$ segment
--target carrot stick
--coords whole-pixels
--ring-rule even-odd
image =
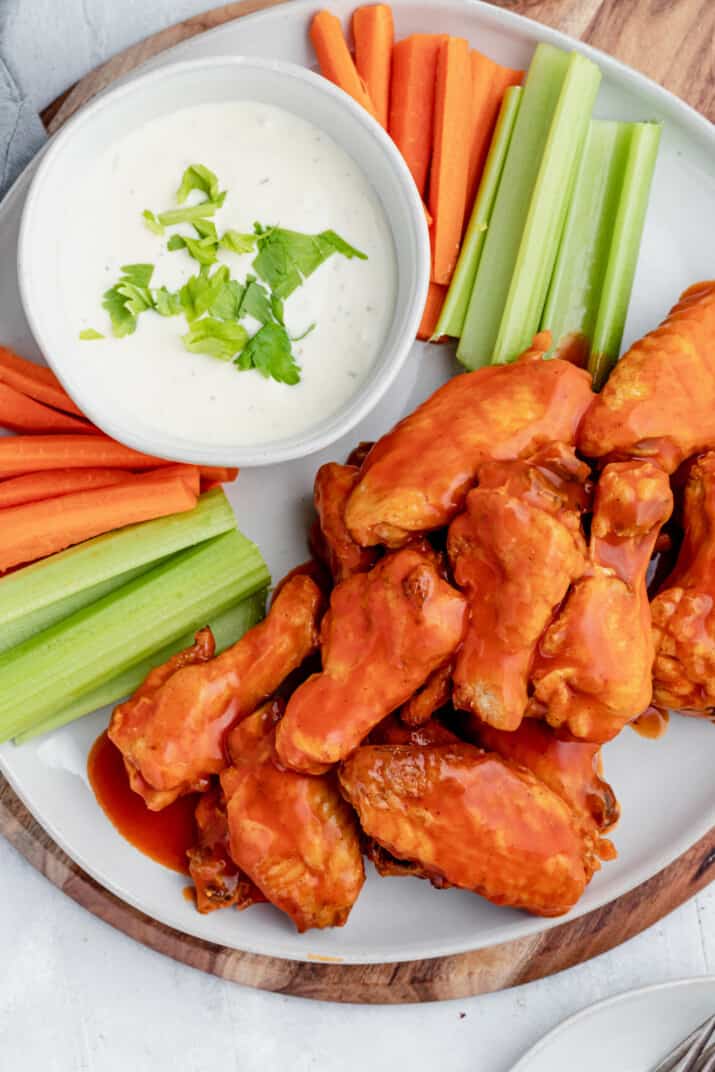
[[[393,49],[392,66],[392,78],[388,130],[410,169],[420,194],[424,196],[432,150],[435,94],[435,79],[438,54],[445,35],[415,34],[397,43]]]
[[[149,469],[169,464],[163,459],[143,454],[100,434],[91,436],[63,435],[24,435],[0,438],[0,478],[62,468],[90,468]]]
[[[358,7],[353,14],[352,26],[355,45],[355,62],[358,74],[364,82],[374,106],[376,117],[385,129],[388,125],[390,84],[393,45],[394,41],[394,22],[391,8],[386,4]]]
[[[97,433],[97,429],[89,423],[38,402],[0,380],[0,427],[22,432],[47,433],[57,432],[85,434]]]
[[[220,484],[233,482],[237,478],[239,470],[237,468],[217,466],[199,466],[199,471],[202,479],[209,481],[214,481]]]
[[[100,488],[124,482],[130,474],[116,469],[89,468],[69,470],[48,470],[43,472],[27,474],[0,482],[0,508],[8,507],[48,499],[78,491]]]
[[[313,17],[310,28],[310,38],[316,53],[321,73],[350,95],[376,118],[375,108],[365,84],[359,76],[346,42],[339,19],[328,11],[324,10],[319,12]]]
[[[23,358],[6,348],[0,346],[0,381],[33,398],[46,404],[80,417],[85,416],[64,390],[56,377],[49,368],[37,365]]]
[[[115,486],[78,492],[45,501],[10,507],[3,511],[0,529],[0,570],[5,571],[17,565],[31,562],[103,533],[135,523],[189,510],[196,505],[196,496],[190,491],[182,477],[171,476],[160,479],[155,475],[151,480],[142,475]]]
[[[422,319],[417,334],[417,338],[424,341],[428,341],[432,339],[447,291],[448,287],[432,282],[429,285],[428,294]]]
[[[438,57],[436,79],[433,158],[430,178],[429,207],[434,220],[432,231],[432,281],[445,285],[449,283],[457,261],[466,209],[467,187],[471,124],[471,62],[468,42],[464,39],[449,37],[442,43]]]
[[[475,50],[471,54],[473,105],[467,189],[467,208],[471,209],[474,202],[504,94],[509,86],[522,84],[523,71],[503,67]]]
[[[200,486],[201,480],[199,466],[178,463],[173,465],[169,465],[154,470],[146,471],[140,474],[126,474],[124,482],[140,479],[146,484],[157,483],[161,484],[168,479],[178,479],[182,480],[190,493],[196,498],[200,493]]]

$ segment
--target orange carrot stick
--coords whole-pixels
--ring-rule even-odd
[[[2,524],[0,528],[0,570],[4,571],[19,564],[31,562],[98,535],[131,524],[189,510],[196,504],[196,498],[182,477],[170,476],[162,480],[156,475],[149,479],[142,474],[116,486],[78,492],[43,501],[8,508],[2,512]]]
[[[432,281],[445,285],[449,283],[457,261],[466,209],[468,171],[471,125],[471,62],[468,42],[460,38],[448,37],[441,45],[437,65],[435,97],[434,142],[428,205],[434,220],[432,231]]]
[[[394,29],[392,10],[386,3],[356,8],[353,15],[352,26],[355,45],[355,64],[359,75],[364,82],[374,106],[376,117],[385,129],[388,125],[390,85]]]
[[[86,434],[95,434],[98,430],[87,422],[38,402],[0,380],[0,427],[22,432],[49,433],[56,432]]]
[[[178,463],[173,465],[169,465],[154,470],[146,471],[140,474],[127,474],[123,481],[140,479],[146,484],[159,482],[160,486],[166,479],[179,479],[183,481],[189,492],[197,498],[200,493],[200,486],[201,480],[199,466]]]
[[[431,340],[435,330],[448,288],[442,285],[431,282],[429,286],[428,294],[422,319],[417,334],[417,338],[424,341]]]
[[[375,117],[375,108],[366,86],[359,76],[346,42],[339,19],[328,11],[324,10],[319,12],[313,17],[310,28],[310,38],[316,53],[321,73],[345,91]]]
[[[475,50],[471,54],[473,97],[472,128],[470,140],[470,153],[468,169],[467,200],[467,209],[470,209],[474,201],[505,91],[509,86],[521,84],[523,71],[503,67]]]
[[[425,194],[429,166],[432,153],[436,70],[438,53],[445,35],[415,34],[397,43],[393,50],[389,122],[388,126],[389,132],[406,161],[421,195]]]
[[[37,365],[23,358],[6,348],[0,346],[0,381],[33,398],[46,404],[80,417],[84,416],[80,410],[65,391],[52,371],[48,368]]]
[[[56,497],[78,491],[101,488],[124,482],[131,474],[115,469],[89,468],[69,470],[48,470],[43,472],[27,474],[0,482],[0,508],[9,507]]]
[[[68,468],[94,468],[149,469],[170,464],[163,459],[143,454],[102,435],[89,436],[67,435],[23,435],[0,438],[0,478],[49,470]]]
[[[220,484],[233,482],[237,478],[239,470],[237,468],[218,466],[199,466],[201,478],[209,481],[213,481]]]

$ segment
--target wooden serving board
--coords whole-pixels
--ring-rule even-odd
[[[715,880],[715,828],[664,870],[630,893],[579,919],[563,923],[542,934],[471,953],[402,963],[359,966],[320,962],[295,962],[238,952],[174,931],[122,902],[85,874],[52,840],[26,810],[8,784],[0,776],[0,831],[31,863],[66,894],[106,922],[148,946],[188,965],[253,987],[323,1000],[369,1003],[403,1003],[456,998],[502,989],[556,973],[608,950],[646,929]],[[615,0],[507,0],[501,5],[542,21],[609,52],[661,82],[711,118],[715,118],[715,83],[709,51],[715,29],[715,4],[710,0],[641,0],[636,4]],[[199,33],[258,10],[273,6],[282,0],[245,0],[220,7],[167,29],[134,46],[92,72],[46,109],[42,117],[51,133],[100,90],[155,55]]]

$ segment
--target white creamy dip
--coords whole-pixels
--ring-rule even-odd
[[[381,204],[358,165],[328,136],[308,122],[280,108],[248,101],[198,105],[149,122],[125,137],[98,160],[72,198],[72,239],[60,253],[60,283],[64,306],[78,331],[92,327],[108,336],[103,340],[77,341],[76,360],[82,364],[84,380],[115,399],[118,410],[131,413],[137,431],[160,427],[174,436],[229,445],[258,444],[299,433],[338,411],[368,378],[390,324],[395,302],[396,268],[392,238]],[[168,229],[163,238],[149,231],[141,217],[145,208],[157,213],[176,206],[175,194],[185,168],[198,162],[213,170],[229,196],[213,218],[220,234],[228,228],[251,233],[254,221],[310,233],[331,229],[368,256],[366,261],[333,255],[285,301],[285,323],[290,336],[298,336],[315,321],[315,330],[292,347],[301,369],[301,382],[293,387],[263,377],[255,370],[239,372],[232,364],[185,350],[180,337],[189,329],[183,314],[167,319],[151,311],[140,314],[135,334],[121,339],[112,338],[108,316],[101,306],[103,292],[118,281],[122,265],[143,262],[155,264],[151,286],[176,290],[200,267],[185,251],[167,252],[166,239],[173,233],[196,236],[189,223]],[[250,272],[255,253],[239,256],[220,250],[219,259],[240,282]],[[205,196],[192,194],[187,205]]]

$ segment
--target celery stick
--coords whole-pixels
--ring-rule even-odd
[[[633,124],[596,120],[590,123],[550,287],[540,327],[551,330],[556,348],[577,347],[588,355],[598,313],[611,244],[613,225],[617,212]]]
[[[194,640],[194,631],[189,631],[180,638],[133,665],[122,673],[80,697],[46,720],[14,738],[14,744],[20,744],[70,723],[107,705],[112,704],[129,695],[141,684],[151,669],[163,663],[174,654],[190,646]],[[208,620],[216,643],[217,654],[233,644],[249,629],[264,617],[266,592],[261,591],[250,596],[221,614]]]
[[[470,219],[457,264],[435,331],[435,339],[446,335],[458,338],[462,335],[464,323],[486,235],[523,91],[519,85],[506,90]]]
[[[129,582],[174,553],[235,528],[236,520],[222,489],[215,489],[200,497],[194,510],[137,524],[97,537],[21,569],[0,579],[0,652],[4,652]]]
[[[267,586],[269,574],[258,549],[236,529],[180,553],[121,588],[0,656],[0,741],[21,734],[152,653],[200,626],[238,601]]]
[[[494,208],[478,269],[458,352],[459,359],[471,369],[491,361],[502,362],[515,358],[529,343],[538,328],[564,222],[568,200],[600,79],[599,67],[577,53],[569,54],[543,43],[537,47],[529,69]]]
[[[600,388],[618,357],[636,268],[660,139],[661,127],[659,123],[634,123],[618,209],[614,223],[609,258],[604,280],[598,316],[593,334],[589,370],[592,374],[595,390]]]

